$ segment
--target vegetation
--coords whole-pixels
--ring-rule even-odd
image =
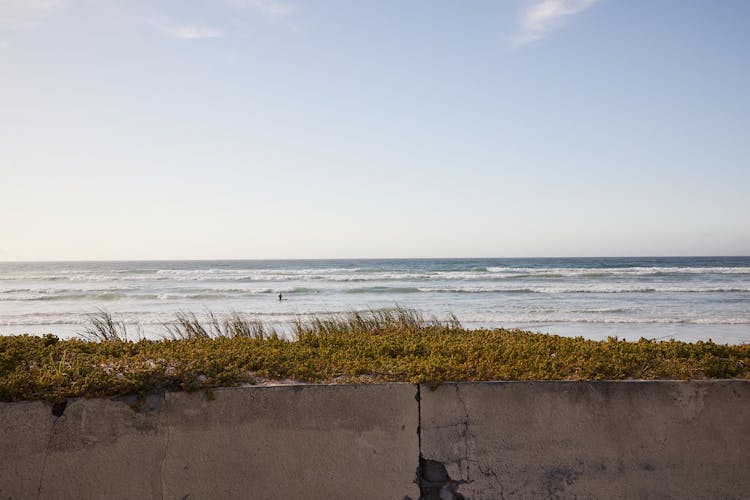
[[[131,393],[141,394],[158,390],[196,390],[211,387],[289,379],[304,382],[365,383],[388,381],[426,382],[496,380],[536,380],[750,378],[750,345],[729,346],[705,342],[692,343],[646,340],[629,342],[613,338],[597,341],[501,329],[466,330],[453,318],[448,322],[426,321],[415,310],[395,309],[316,317],[295,323],[292,339],[282,337],[274,330],[236,314],[220,322],[211,312],[203,322],[192,314],[180,314],[163,340],[129,340],[126,327],[104,312],[94,316],[80,339],[60,340],[54,336],[0,336],[0,401],[44,399],[54,401],[76,396],[104,396]]]

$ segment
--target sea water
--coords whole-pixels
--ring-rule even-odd
[[[278,260],[0,263],[0,334],[51,333],[67,338],[81,331],[90,314],[103,310],[134,327],[137,323],[145,336],[157,337],[165,332],[164,325],[173,321],[175,312],[195,312],[199,317],[209,310],[220,316],[234,311],[277,325],[287,324],[301,315],[384,308],[397,305],[417,309],[429,318],[443,319],[454,313],[465,327],[506,327],[596,339],[612,336],[629,339],[650,338],[743,343],[750,342],[750,257],[682,257],[674,258],[568,258],[490,259]]]

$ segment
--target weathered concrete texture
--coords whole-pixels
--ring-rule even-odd
[[[100,499],[353,498],[415,499],[421,495],[414,478],[418,463],[422,498],[747,498],[750,487],[747,456],[750,449],[750,381],[655,382],[511,382],[444,384],[432,392],[426,385],[419,388],[421,403],[416,401],[417,387],[411,384],[249,387],[150,396],[137,412],[129,406],[136,401],[72,399],[65,408],[40,402],[0,404],[0,500],[41,498]]]
[[[65,408],[42,403],[0,404],[0,500],[42,498],[71,499],[135,499],[338,498],[399,499],[419,496],[415,475],[418,452],[416,386],[409,384],[338,386],[301,385],[218,389],[210,393],[151,395],[137,412],[131,408],[133,400],[81,399],[69,401]]]
[[[401,499],[408,495],[416,499],[420,493],[414,481],[418,452],[416,386],[408,384],[382,385],[282,386],[244,390],[224,389],[214,391],[211,396],[176,393],[168,395],[169,436],[163,475],[165,498],[220,498]]]
[[[27,402],[29,403],[0,404],[0,499],[36,498],[45,463],[48,443],[53,423],[55,419],[51,411],[51,405],[41,402]]]
[[[432,392],[428,386],[421,386],[421,448],[424,462],[432,468],[433,479],[443,483],[442,498],[539,498],[746,498],[750,491],[750,381],[729,381],[569,382],[499,382],[444,384]],[[425,498],[440,498],[441,489],[427,483]]]
[[[161,486],[159,465],[164,455],[164,447],[167,431],[164,425],[164,413],[157,410],[136,412],[125,402],[102,399],[77,399],[68,403],[63,414],[56,420],[52,428],[47,451],[47,461],[38,498],[101,499],[138,498],[142,499],[161,498]],[[164,395],[154,396],[163,402]]]

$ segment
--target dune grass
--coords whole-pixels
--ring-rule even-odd
[[[0,401],[13,401],[41,399],[54,401],[77,396],[106,396],[167,390],[188,390],[278,380],[309,382],[363,383],[394,381],[440,383],[445,381],[536,380],[750,378],[750,345],[731,346],[705,342],[658,341],[642,339],[634,343],[614,338],[598,341],[502,329],[464,330],[455,318],[443,322],[426,320],[416,311],[398,308],[299,319],[293,327],[293,338],[286,338],[261,323],[234,314],[222,320],[210,313],[202,320],[192,313],[179,314],[174,324],[166,327],[164,340],[130,340],[125,326],[104,312],[94,317],[79,339],[61,340],[54,336],[0,336]]]
[[[261,340],[271,336],[277,336],[277,332],[272,328],[267,327],[262,321],[248,319],[236,312],[231,313],[227,318],[221,320],[210,310],[206,315],[206,319],[202,322],[193,312],[180,312],[175,315],[176,323],[164,325],[167,337],[174,340],[208,339],[221,337],[232,338],[249,338]]]
[[[83,338],[92,341],[128,341],[127,325],[121,321],[115,321],[110,313],[99,308],[98,313],[89,315],[88,321],[80,335]]]

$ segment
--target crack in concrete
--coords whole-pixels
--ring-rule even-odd
[[[56,420],[60,417],[56,417],[55,421],[50,429],[50,433],[47,442],[44,453],[44,458],[38,484],[37,493],[37,500],[41,500],[41,493],[44,479],[46,471],[47,463],[49,452],[49,447],[51,443],[53,432],[54,427]]]
[[[455,480],[451,479],[444,464],[439,461],[421,458],[419,467],[420,485],[420,500],[465,500],[464,496],[458,492],[460,485],[468,483],[470,481],[462,480]]]
[[[44,451],[44,457],[37,490],[37,500],[41,499],[41,494],[48,461],[50,447],[54,433],[55,426],[64,413],[67,403],[67,399],[62,402],[53,404],[51,411],[52,415],[55,417],[50,428],[48,439]]]
[[[422,429],[421,384],[417,384],[417,393],[415,397],[418,405],[418,423],[417,428],[419,452],[416,482],[420,489],[420,495],[419,500],[464,500],[464,496],[457,491],[460,485],[469,482],[464,480],[452,480],[448,474],[445,465],[438,461],[425,458],[423,454],[421,434]]]
[[[415,397],[417,403],[418,415],[417,430],[418,444],[419,458],[422,459],[422,450],[421,427],[422,422],[421,403],[421,384],[416,384],[417,391]]]
[[[468,407],[461,394],[459,385],[455,383],[456,396],[460,403],[463,409],[463,420],[455,425],[458,429],[458,435],[463,438],[464,446],[464,456],[463,461],[466,465],[466,478],[467,482],[473,482],[471,475],[471,464],[475,466],[479,473],[486,477],[491,477],[498,487],[500,491],[499,498],[504,499],[504,487],[499,479],[495,470],[490,467],[483,467],[478,458],[471,458],[471,456],[478,457],[479,455],[477,448],[477,440],[469,425],[470,417]],[[473,449],[470,453],[470,443],[473,444]],[[462,461],[459,458],[459,469]]]
[[[165,424],[166,430],[165,434],[164,453],[160,466],[159,471],[159,475],[161,490],[161,499],[164,500],[165,486],[164,473],[164,469],[168,454],[168,450],[170,434],[169,415],[168,401],[167,400],[168,395],[165,392],[164,397]]]

